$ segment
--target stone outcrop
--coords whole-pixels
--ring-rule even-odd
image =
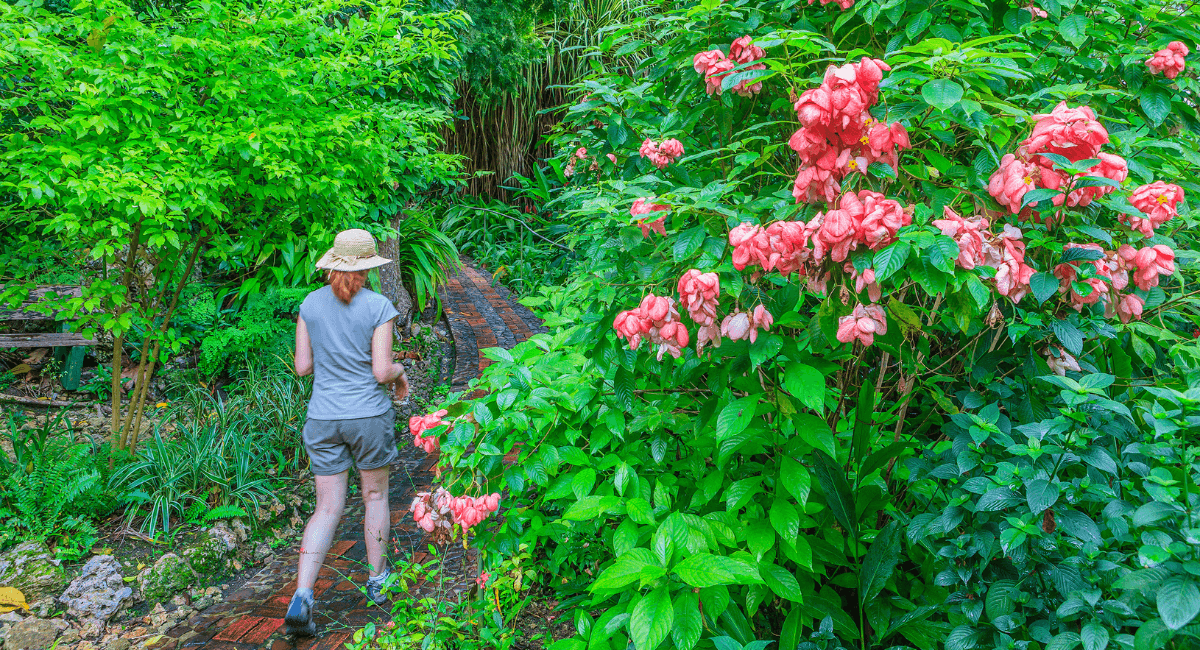
[[[92,557],[84,567],[81,575],[72,582],[58,600],[67,606],[68,613],[79,618],[88,628],[101,629],[116,614],[132,601],[133,593],[131,587],[126,586],[120,571],[122,567],[111,554]]]
[[[25,542],[0,555],[0,587],[12,587],[21,591],[25,597],[26,602],[33,603],[47,596],[57,597],[67,583],[65,571],[46,546],[40,542]]]

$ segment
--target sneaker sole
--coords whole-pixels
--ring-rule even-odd
[[[310,619],[307,623],[294,622],[285,619],[285,633],[289,635],[298,636],[311,637],[316,636],[317,628],[315,622]]]

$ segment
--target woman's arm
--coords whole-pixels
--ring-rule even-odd
[[[375,328],[372,338],[372,369],[377,382],[381,384],[389,384],[405,373],[404,365],[393,362],[392,352],[393,320],[389,321]]]
[[[297,322],[294,361],[294,365],[297,375],[302,376],[306,376],[313,373],[313,354],[310,339],[304,319],[300,317]]]

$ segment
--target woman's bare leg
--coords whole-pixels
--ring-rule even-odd
[[[298,572],[297,590],[312,590],[341,518],[346,498],[348,471],[329,476],[316,476],[316,509],[307,523],[301,545]]]
[[[381,468],[361,471],[361,486],[365,506],[364,529],[367,557],[369,565],[369,575],[373,577],[382,573],[386,570],[384,557],[387,541],[390,536],[390,516],[388,496],[390,467],[385,465]]]

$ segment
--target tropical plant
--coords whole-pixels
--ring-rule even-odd
[[[49,540],[60,559],[75,560],[85,555],[97,539],[96,522],[115,509],[116,501],[105,489],[107,454],[90,443],[74,443],[75,431],[65,409],[38,424],[31,422],[20,412],[8,412],[6,437],[11,451],[0,450],[0,517],[4,530],[0,535],[0,548],[25,540]]]
[[[441,447],[443,489],[463,497],[506,490],[504,520],[489,530],[451,511],[431,525],[470,531],[491,563],[529,543],[564,600],[589,612],[579,634],[557,648],[735,647],[727,643],[873,647],[1191,647],[1196,639],[1191,517],[1200,504],[1193,446],[1200,343],[1183,335],[1200,325],[1193,214],[1183,196],[1196,193],[1196,78],[1171,41],[1200,39],[1194,6],[1145,10],[1135,3],[1042,3],[1028,7],[926,2],[760,3],[705,1],[667,6],[612,32],[598,50],[646,55],[636,73],[602,70],[580,84],[551,165],[563,187],[544,208],[579,229],[566,237],[581,259],[568,283],[531,300],[555,330],[509,350],[490,350],[479,399],[452,402],[412,426],[421,447]]]
[[[114,336],[113,376],[116,383],[127,333],[144,331],[130,408],[121,411],[121,392],[113,386],[113,449],[134,449],[153,368],[180,345],[170,334],[180,295],[199,264],[212,260],[278,280],[265,264],[275,256],[296,255],[298,241],[326,243],[346,225],[372,220],[371,205],[401,192],[409,196],[454,177],[458,159],[438,152],[439,130],[449,117],[444,99],[457,49],[451,32],[466,20],[457,12],[415,14],[403,0],[375,3],[352,11],[337,2],[186,3],[177,11],[138,12],[119,0],[79,0],[67,11],[53,12],[35,2],[0,3],[0,60],[13,87],[0,100],[9,136],[0,150],[0,221],[25,224],[19,259],[38,259],[43,249],[67,240],[97,267],[81,298],[66,305],[83,331],[107,330]],[[257,293],[264,278],[248,276],[238,289],[241,296]],[[17,300],[30,283],[7,286],[4,297]]]

